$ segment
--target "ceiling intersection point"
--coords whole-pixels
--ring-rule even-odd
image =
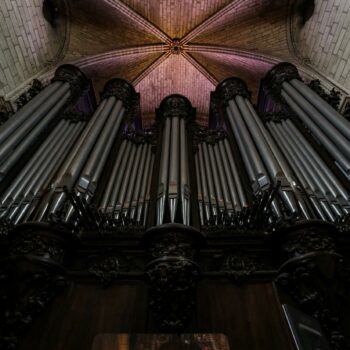
[[[184,48],[184,47],[180,39],[175,37],[169,45],[169,50],[171,54],[181,54],[183,52]]]

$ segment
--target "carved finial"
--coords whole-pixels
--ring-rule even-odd
[[[69,64],[65,64],[58,67],[52,80],[52,82],[57,81],[61,81],[69,83],[71,91],[72,99],[76,99],[87,86],[88,82],[86,77],[82,71],[78,67]]]
[[[299,74],[297,68],[292,64],[287,62],[283,62],[274,66],[267,74],[264,80],[268,88],[272,93],[275,97],[279,98],[281,93],[282,85],[285,82],[294,79],[302,80]]]
[[[229,100],[233,99],[235,96],[239,95],[248,99],[250,99],[251,95],[251,92],[249,91],[247,86],[245,82],[241,79],[236,77],[231,77],[233,78],[228,78],[222,81],[217,87],[215,91],[217,94],[222,100],[224,104],[227,104]]]
[[[122,101],[125,108],[129,109],[131,106],[136,97],[136,93],[134,87],[125,80],[123,79],[115,78],[110,80],[105,84],[104,89],[102,95],[102,99],[107,98],[113,96]]]

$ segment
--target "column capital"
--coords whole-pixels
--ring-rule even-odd
[[[229,100],[233,99],[235,96],[239,95],[248,99],[250,99],[251,95],[251,93],[248,89],[247,84],[242,79],[235,77],[231,77],[226,79],[219,83],[215,91],[224,103],[225,104],[227,104]]]
[[[115,97],[123,102],[123,106],[127,109],[129,109],[135,100],[136,94],[134,87],[124,79],[114,78],[106,82],[101,98],[103,99],[114,96]]]
[[[159,110],[161,118],[174,117],[178,117],[183,118],[187,120],[192,118],[194,110],[190,101],[184,96],[178,94],[174,94],[168,96],[163,99],[160,105]]]
[[[54,77],[51,82],[60,81],[69,83],[73,100],[81,94],[82,90],[86,88],[88,83],[88,80],[83,72],[77,67],[73,65],[69,64],[64,64],[57,68]]]
[[[300,76],[297,67],[292,64],[287,62],[283,62],[276,65],[269,71],[264,79],[264,81],[267,87],[272,93],[274,96],[279,97],[281,93],[282,85],[285,82],[294,79],[302,80]]]

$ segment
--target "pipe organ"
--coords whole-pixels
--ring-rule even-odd
[[[262,250],[273,252],[278,246],[281,265],[273,267],[270,274],[280,280],[289,276],[297,261],[304,262],[321,253],[338,261],[335,252],[335,237],[349,227],[350,203],[350,123],[303,83],[294,66],[284,63],[273,68],[262,82],[273,100],[265,105],[274,106],[272,111],[257,110],[251,101],[247,85],[240,78],[229,78],[220,83],[212,94],[210,129],[196,124],[195,111],[187,97],[173,94],[164,98],[157,111],[154,125],[146,131],[132,123],[139,100],[133,86],[121,79],[112,79],[106,83],[99,104],[90,117],[70,118],[68,112],[87,85],[87,80],[77,67],[67,65],[61,66],[48,86],[0,127],[0,224],[9,228],[6,232],[10,247],[10,257],[14,259],[29,252],[16,246],[21,239],[43,241],[40,249],[34,243],[30,251],[34,265],[47,272],[60,275],[71,257],[71,251],[93,238],[95,243],[108,237],[108,245],[119,247],[119,239],[129,241],[128,249],[143,250],[143,269],[140,273],[148,282],[150,303],[155,319],[162,328],[176,332],[185,329],[195,305],[195,291],[201,275],[226,273],[228,268],[237,276],[254,275],[258,265],[247,272],[250,260],[227,258],[220,271],[206,270],[210,264],[200,264],[222,245],[219,236],[235,248],[249,251],[248,237],[255,237]],[[269,236],[275,243],[267,248],[261,237]],[[333,334],[328,325],[329,338]]]

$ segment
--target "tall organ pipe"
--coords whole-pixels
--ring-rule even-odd
[[[152,178],[154,162],[154,156],[155,155],[151,154],[151,159],[148,176],[147,181],[147,185],[145,195],[144,194],[145,199],[144,210],[143,225],[146,226],[147,220],[148,211],[150,202],[150,195]]]
[[[118,153],[117,158],[112,169],[110,177],[106,187],[103,193],[103,196],[100,203],[99,208],[104,213],[106,209],[108,204],[108,201],[111,195],[113,188],[115,185],[116,178],[118,175],[118,171],[120,174],[121,168],[121,164],[123,157],[126,159],[126,149],[127,141],[124,139],[121,143],[120,149],[119,149]]]
[[[190,195],[187,154],[186,131],[185,123],[190,116],[192,109],[190,102],[184,97],[180,95],[170,95],[161,102],[158,115],[163,121],[165,125],[163,133],[158,184],[157,211],[157,225],[163,225],[165,218],[172,223],[178,222],[187,225],[190,223],[189,199]],[[165,213],[169,212],[169,217]]]
[[[135,218],[137,207],[137,205],[141,195],[141,185],[142,179],[146,176],[146,172],[145,169],[148,163],[146,163],[148,158],[148,162],[149,162],[148,155],[150,151],[150,147],[152,147],[148,144],[142,144],[142,148],[141,159],[139,167],[137,174],[135,186],[133,191],[131,204],[130,207],[130,218],[133,219]]]
[[[134,189],[135,189],[137,178],[139,174],[140,177],[140,169],[139,171],[140,164],[142,160],[142,154],[144,154],[143,149],[144,151],[145,145],[143,144],[139,144],[141,145],[137,145],[137,149],[134,163],[132,169],[131,174],[128,180],[128,186],[127,190],[122,208],[123,213],[126,217],[127,216],[131,207],[131,203]]]
[[[0,179],[4,177],[11,168],[24,153],[36,140],[39,134],[50,124],[63,108],[66,105],[78,96],[87,83],[86,79],[82,72],[74,66],[70,65],[63,65],[56,70],[52,83],[41,92],[32,100],[0,127]]]
[[[122,182],[125,177],[125,173],[127,166],[128,162],[130,159],[131,152],[133,147],[134,146],[132,142],[128,141],[127,141],[126,145],[126,149],[124,154],[120,154],[122,159],[120,164],[120,168],[118,168],[118,174],[115,180],[116,181],[112,183],[113,185],[113,189],[109,197],[108,201],[108,205],[105,212],[112,213],[115,207]]]
[[[149,176],[151,176],[150,173],[152,173],[152,169],[151,164],[153,161],[153,155],[151,150],[151,146],[149,145],[147,150],[147,154],[145,162],[144,174],[141,178],[140,191],[137,202],[136,219],[137,222],[141,222],[142,213],[144,208],[145,199],[147,190],[148,180]]]
[[[175,221],[175,216],[177,212],[177,209],[179,197],[179,184],[180,159],[179,155],[180,147],[179,142],[180,132],[179,117],[172,117],[171,137],[169,161],[169,174],[168,193],[168,197],[170,212],[170,220],[173,224]]]
[[[185,225],[190,225],[190,192],[189,177],[188,158],[187,135],[185,126],[185,122],[182,117],[180,120],[180,183],[181,193],[182,213],[183,221]]]
[[[297,157],[294,153],[291,145],[287,141],[282,133],[279,132],[275,123],[269,122],[268,127],[271,133],[276,141],[279,145],[283,152],[288,158],[289,163],[291,164],[296,175],[301,185],[304,189],[320,218],[326,220],[323,212],[312,188],[314,186],[312,181],[312,184],[310,179],[308,179]]]
[[[206,220],[209,221],[212,215],[211,214],[211,208],[209,196],[208,183],[205,171],[205,169],[202,152],[202,148],[200,146],[197,155],[199,170],[200,175],[201,179],[203,196],[204,209]]]
[[[160,166],[159,183],[158,189],[157,210],[157,225],[163,224],[164,220],[166,199],[167,195],[168,180],[169,166],[169,159],[170,141],[171,123],[171,119],[167,118],[165,122],[165,126],[164,130],[162,147],[161,154]]]
[[[216,195],[214,188],[214,184],[210,165],[208,152],[206,143],[204,141],[203,143],[199,145],[199,148],[203,159],[203,163],[205,171],[205,176],[207,180],[208,190],[208,195],[212,213],[215,218],[218,214],[218,205]]]
[[[219,146],[223,159],[227,157],[228,163],[224,162],[225,172],[226,170],[227,177],[233,178],[235,183],[241,207],[248,207],[248,202],[239,174],[235,160],[233,156],[231,148],[227,139],[222,140],[224,141],[219,141]],[[235,198],[236,194],[234,191],[234,186],[230,186],[231,192],[231,198]],[[229,164],[227,167],[227,170],[225,166]],[[237,208],[240,209],[242,208]]]
[[[204,225],[204,219],[203,200],[202,185],[201,172],[199,167],[198,158],[198,154],[195,154],[195,158],[194,156],[195,161],[196,177],[197,186],[197,190],[199,209],[199,213],[201,225]]]

